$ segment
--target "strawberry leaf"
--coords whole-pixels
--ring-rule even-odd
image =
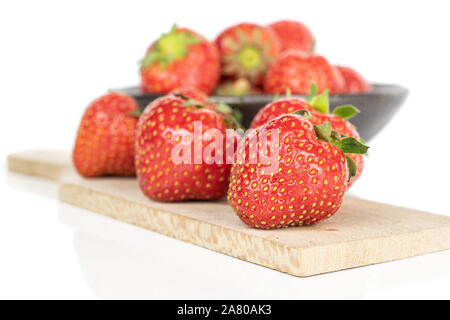
[[[352,137],[347,137],[339,141],[333,141],[333,144],[342,150],[343,153],[345,153],[366,154],[369,147],[363,144],[359,141],[356,139]]]
[[[350,157],[346,155],[347,165],[349,172],[349,177],[348,181],[357,174],[357,166],[355,162]]]
[[[235,120],[240,124],[242,124],[243,115],[242,114],[239,110],[235,109],[234,108],[232,114]]]
[[[197,108],[205,108],[205,106],[201,103],[191,98],[190,98],[180,106],[183,106],[181,107],[191,106],[195,106]]]
[[[287,98],[291,98],[291,90],[288,86],[286,89],[285,97]]]
[[[218,103],[215,111],[218,113],[222,114],[226,124],[227,128],[233,128],[235,129],[242,128],[241,121],[242,123],[242,114],[239,110],[231,108],[231,107],[226,104],[222,102]]]
[[[313,97],[310,103],[313,108],[318,111],[322,113],[327,114],[329,113],[329,89],[327,89],[319,95],[317,95]]]
[[[311,115],[309,111],[307,110],[301,109],[303,110],[298,110],[294,112],[293,113],[293,114],[300,115],[308,119],[309,118],[311,118]]]
[[[233,110],[231,107],[224,103],[221,102],[217,104],[217,106],[216,111],[220,113],[226,114],[230,114],[234,111]]]
[[[312,83],[311,86],[311,90],[307,97],[306,96],[306,101],[309,103],[311,103],[312,100],[317,94],[318,89],[315,83]]]
[[[332,113],[333,114],[340,117],[341,118],[345,119],[349,119],[353,117],[360,112],[357,108],[352,105],[342,105],[335,108]]]
[[[332,132],[331,126],[330,122],[326,122],[321,125],[317,126],[318,125],[314,126],[314,129],[318,138],[318,139],[329,142]]]
[[[142,112],[140,111],[142,110],[137,109],[135,110],[134,110],[128,113],[128,115],[134,117],[139,118]]]

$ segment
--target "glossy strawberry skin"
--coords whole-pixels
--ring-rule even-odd
[[[330,122],[332,129],[346,136],[355,138],[355,139],[360,140],[359,134],[354,126],[348,121],[332,114],[324,114],[315,110],[313,107],[303,100],[296,98],[283,98],[268,104],[258,112],[251,124],[250,128],[255,129],[280,116],[286,114],[290,114],[299,110],[306,110],[310,112],[311,116],[308,120],[314,125],[321,125],[326,122]],[[349,187],[352,186],[362,173],[364,166],[363,156],[360,154],[348,154],[348,156],[354,160],[357,166],[357,171],[356,175],[352,177],[349,183]]]
[[[308,28],[303,24],[299,22],[295,21],[284,20],[271,24],[269,27],[273,29],[277,34],[280,40],[281,46],[281,52],[294,49],[302,52],[308,54],[312,54],[314,47],[314,40],[313,36]]]
[[[359,93],[371,91],[373,89],[372,85],[368,82],[357,72],[353,69],[348,67],[340,66],[335,66],[340,72],[344,80],[345,86],[344,84],[343,93]]]
[[[279,38],[273,30],[267,27],[249,23],[242,23],[230,27],[225,30],[216,38],[215,42],[219,50],[221,58],[221,67],[222,75],[226,77],[229,80],[233,80],[241,78],[246,78],[250,80],[253,85],[260,85],[264,79],[264,75],[269,65],[275,61],[279,54],[280,50],[280,45]],[[258,47],[266,47],[262,56],[263,61],[261,66],[254,76],[248,76],[242,67],[237,70],[234,70],[231,65],[232,57],[238,54],[238,50],[247,44],[250,46],[255,45]],[[242,40],[243,36],[246,40]],[[238,45],[232,45],[232,43],[236,44]]]
[[[75,167],[79,174],[85,177],[96,177],[109,175],[128,176],[135,176],[134,157],[134,152],[135,134],[137,122],[137,118],[129,114],[137,110],[138,106],[134,99],[126,95],[118,93],[110,93],[97,99],[90,104],[83,115],[78,131],[73,152],[73,162]]]
[[[237,152],[237,161],[232,167],[228,197],[229,203],[235,210],[240,218],[251,227],[267,229],[314,224],[331,216],[339,209],[347,187],[348,171],[345,156],[339,149],[326,142],[318,140],[311,123],[301,116],[289,114],[278,117],[246,136],[239,145]],[[265,130],[279,130],[279,169],[273,174],[268,174],[268,163],[251,163],[248,145],[254,136]],[[242,158],[239,162],[239,154]]]
[[[226,164],[225,153],[226,144],[225,133],[226,127],[222,116],[207,108],[200,109],[194,106],[181,106],[188,100],[172,95],[167,95],[156,100],[149,104],[145,109],[139,120],[136,139],[136,156],[135,160],[139,184],[142,191],[145,195],[154,200],[170,202],[189,200],[206,200],[219,199],[226,194],[229,172],[231,165]],[[201,121],[203,132],[213,128],[219,130],[223,135],[223,156],[222,164],[215,163],[209,164],[201,159],[199,164],[194,164],[194,142],[190,141],[189,148],[191,152],[191,163],[181,163],[175,164],[171,157],[172,150],[180,141],[172,138],[177,130],[193,133],[195,121]],[[202,141],[201,155],[210,141]]]
[[[177,88],[185,86],[195,88],[208,94],[212,93],[218,82],[220,74],[220,57],[216,46],[198,34],[191,30],[184,28],[179,28],[176,32],[186,32],[203,40],[199,43],[191,44],[188,47],[188,53],[185,57],[178,59],[163,67],[157,61],[146,68],[141,68],[141,88],[143,92],[156,93],[167,93]],[[152,49],[155,44],[153,44],[149,47],[148,52]]]
[[[309,56],[299,51],[290,50],[282,54],[269,69],[265,77],[264,88],[266,93],[284,93],[288,87],[292,93],[301,94],[309,94],[312,82],[317,85],[319,92],[329,89],[331,94],[341,93],[344,86],[344,81],[339,71],[328,63],[326,59],[320,56]]]

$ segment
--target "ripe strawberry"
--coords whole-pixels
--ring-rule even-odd
[[[339,134],[332,131],[329,123],[319,126],[314,126],[305,118],[296,114],[287,114],[274,119],[249,134],[240,142],[236,155],[237,159],[232,168],[228,196],[228,200],[239,216],[245,223],[252,227],[270,229],[291,226],[314,224],[333,215],[339,208],[346,190],[348,178],[354,171],[354,164],[343,152],[351,152],[366,153],[367,147],[359,143],[356,139],[348,137],[340,140]],[[252,144],[261,144],[260,135],[272,133],[278,133],[278,140],[271,140],[267,149],[267,153],[271,158],[279,152],[273,163],[271,160],[262,162],[252,150]],[[278,170],[272,167],[278,160]]]
[[[345,84],[343,89],[343,93],[357,93],[370,91],[373,89],[372,85],[365,80],[362,76],[353,69],[348,67],[340,66],[336,66],[342,75],[344,79]]]
[[[255,85],[262,83],[264,75],[268,67],[277,58],[280,48],[279,39],[272,29],[254,24],[243,23],[230,27],[225,30],[217,37],[216,42],[220,52],[222,67],[221,71],[223,76],[234,79],[245,78]]]
[[[281,51],[284,52],[288,50],[293,49],[301,51],[307,54],[311,54],[314,49],[314,40],[313,36],[308,28],[303,24],[299,22],[295,21],[284,20],[271,24],[269,27],[273,29],[277,34],[280,40],[281,46]]]
[[[342,135],[360,140],[360,136],[356,129],[348,120],[359,112],[356,108],[350,105],[345,105],[335,108],[332,114],[329,114],[329,102],[327,90],[317,97],[317,89],[313,84],[312,91],[308,97],[310,104],[298,98],[289,98],[280,99],[268,104],[258,112],[251,124],[250,128],[253,129],[260,127],[269,121],[283,114],[289,114],[302,109],[309,111],[311,115],[308,119],[313,125],[321,125],[327,122],[331,124],[332,129],[338,132]],[[355,181],[359,178],[363,170],[364,164],[363,156],[360,154],[349,154],[349,157],[356,163],[357,171],[354,177],[352,177],[349,183],[349,187],[353,185]]]
[[[186,28],[178,28],[174,25],[170,32],[161,36],[157,41],[150,46],[145,57],[141,63],[141,88],[143,92],[160,93],[167,93],[179,87],[184,86],[192,87],[200,90],[208,94],[212,92],[216,86],[220,75],[220,60],[218,51],[215,45],[196,33]]]
[[[301,94],[308,94],[312,83],[316,84],[320,92],[324,91],[328,88],[332,94],[342,92],[344,81],[341,75],[337,69],[329,64],[326,59],[321,56],[308,56],[301,52],[297,51],[287,51],[278,58],[268,71],[265,78],[264,88],[266,93],[281,93],[286,91],[286,89],[290,89],[292,93]]]
[[[95,177],[108,175],[135,176],[134,157],[134,152],[135,132],[138,119],[130,113],[138,111],[138,106],[134,99],[124,94],[116,93],[109,93],[93,101],[87,108],[82,118],[78,131],[73,152],[73,159],[74,165],[79,174],[85,177]]]
[[[185,97],[171,94],[155,100],[146,107],[139,120],[136,139],[136,167],[139,184],[143,193],[152,199],[162,201],[179,201],[195,199],[200,200],[218,199],[224,196],[227,191],[229,171],[231,165],[227,164],[226,153],[227,141],[225,136],[226,122],[223,116]],[[201,130],[195,133],[205,136],[209,129],[214,129],[219,136],[210,140],[194,140],[191,135],[195,129],[194,125],[196,121],[201,122]],[[216,151],[211,150],[211,143],[215,145],[219,144]]]

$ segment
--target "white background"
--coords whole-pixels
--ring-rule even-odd
[[[52,184],[6,173],[7,153],[32,148],[71,149],[80,117],[86,105],[108,89],[137,84],[139,80],[137,63],[150,43],[174,23],[191,28],[212,39],[226,26],[244,21],[266,24],[283,18],[300,20],[310,27],[317,39],[317,50],[332,62],[353,66],[373,82],[396,83],[409,88],[410,95],[405,105],[386,129],[370,142],[371,152],[363,176],[351,191],[356,195],[375,200],[450,215],[449,130],[450,104],[448,98],[450,55],[448,4],[444,1],[219,1],[146,1],[1,1],[0,6],[0,158],[1,168],[0,193],[0,298],[348,298],[450,298],[450,253],[443,252],[411,259],[304,279],[292,277],[113,221],[58,203],[55,199],[56,187]]]

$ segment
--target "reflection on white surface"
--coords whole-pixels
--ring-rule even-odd
[[[409,259],[306,278],[298,278],[189,244],[146,230],[64,204],[59,207],[59,216],[61,221],[75,228],[75,248],[83,271],[90,285],[97,295],[102,298],[210,298],[214,299],[253,298],[360,298],[372,296],[377,297],[377,292],[391,292],[396,287],[441,277],[449,279],[450,271],[449,251]],[[414,293],[420,296],[421,292]]]
[[[58,186],[56,182],[48,180],[42,178],[32,177],[20,174],[10,172],[6,172],[8,186],[20,190],[47,198],[53,199],[57,199],[58,190]]]
[[[369,269],[359,269],[352,271],[352,281],[348,281],[348,272],[342,272],[301,279],[205,249],[129,225],[61,203],[59,207],[59,217],[62,222],[75,227],[75,249],[80,260],[81,267],[90,285],[97,295],[102,298],[116,298],[120,297],[133,298],[214,298],[218,299],[229,298],[292,298],[347,297],[361,297],[366,290],[372,274]]]

